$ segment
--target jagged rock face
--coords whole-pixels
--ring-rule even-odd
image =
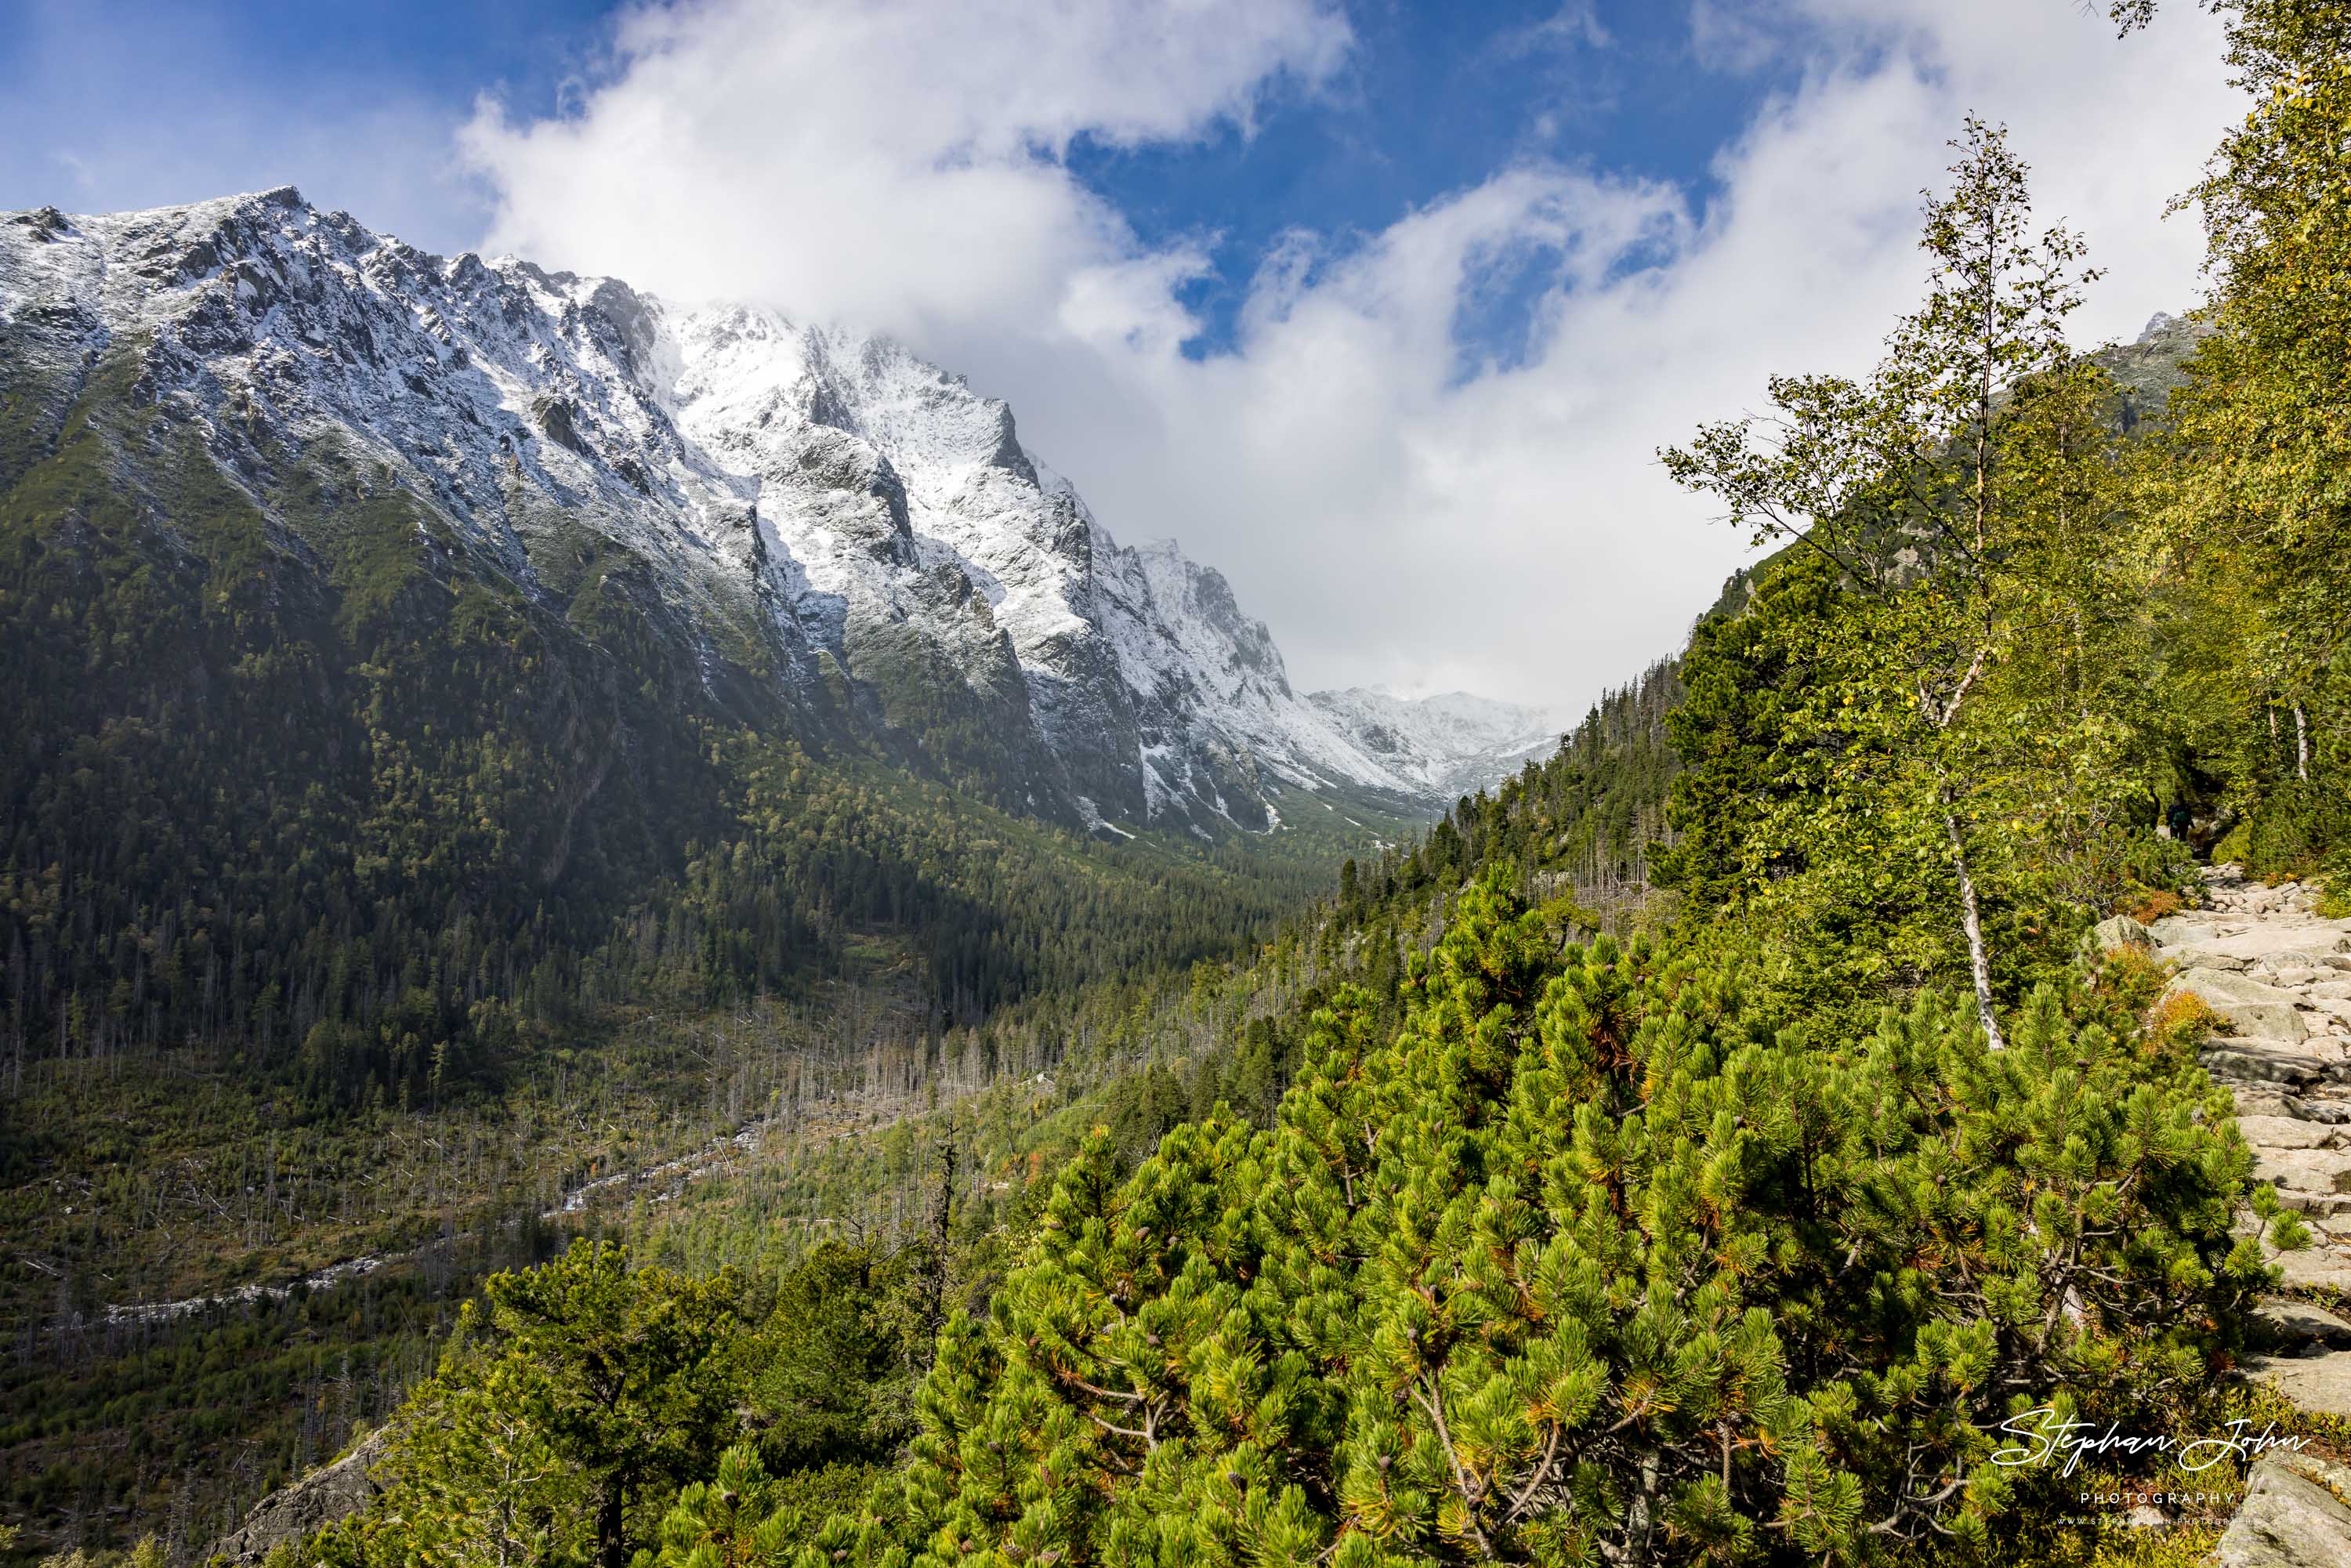
[[[359,1511],[378,1490],[369,1470],[386,1452],[388,1428],[379,1428],[369,1435],[348,1454],[276,1491],[256,1504],[237,1531],[214,1542],[200,1561],[244,1565],[263,1563],[279,1545],[302,1541],[327,1526]]]
[[[1501,775],[1491,724],[1413,725],[1353,694],[1310,701],[1292,691],[1270,634],[1240,610],[1224,579],[1165,545],[1119,547],[1069,484],[1024,449],[1008,408],[889,342],[738,305],[679,311],[616,280],[546,271],[525,261],[428,256],[283,190],[182,207],[96,217],[40,211],[0,217],[0,342],[17,383],[69,401],[101,361],[137,357],[133,396],[200,432],[211,458],[256,497],[296,456],[331,446],[439,513],[475,566],[556,601],[590,561],[618,550],[642,563],[716,697],[838,708],[1023,809],[1077,823],[1172,821],[1205,832],[1271,828],[1281,791],[1349,786],[1432,805]]]

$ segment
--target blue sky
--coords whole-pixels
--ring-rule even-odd
[[[218,5],[91,0],[6,0],[0,4],[0,206],[47,204],[96,210],[156,205],[287,182],[317,186],[319,198],[351,206],[363,220],[440,246],[460,246],[477,237],[486,209],[450,166],[449,139],[482,91],[505,91],[524,103],[553,110],[564,84],[593,66],[611,5],[565,0],[509,0],[495,5],[279,0]]]
[[[15,0],[0,37],[0,208],[51,203],[89,211],[156,205],[283,183],[427,247],[450,252],[480,244],[490,214],[481,186],[451,162],[451,142],[486,94],[523,116],[562,115],[611,70],[614,5],[606,0],[512,0],[497,5],[271,0],[207,5]],[[1347,9],[1355,44],[1344,67],[1325,81],[1272,80],[1245,125],[1224,120],[1193,140],[1124,146],[1081,133],[1067,151],[1066,166],[1123,212],[1145,246],[1203,240],[1214,269],[1178,290],[1202,320],[1186,350],[1196,357],[1231,348],[1235,318],[1259,260],[1285,229],[1359,237],[1516,161],[1552,159],[1682,183],[1704,199],[1711,157],[1790,73],[1704,68],[1684,16],[1674,6],[1621,1],[1500,0],[1468,5],[1383,1]],[[1515,361],[1525,352],[1525,308],[1541,290],[1540,256],[1520,279],[1462,315],[1464,357]]]
[[[684,0],[619,9],[576,1],[147,5],[0,0],[0,206],[148,206],[284,183],[434,251],[478,246],[623,278],[675,300],[733,297],[892,335],[1011,403],[1030,448],[1071,476],[1118,539],[1174,537],[1269,622],[1300,685],[1470,690],[1571,709],[1675,646],[1748,546],[1663,478],[1656,448],[1754,403],[1771,373],[1862,370],[1919,286],[1916,214],[1966,113],[2010,124],[2045,213],[2082,227],[2108,276],[2078,319],[2085,341],[2133,335],[2151,312],[2195,303],[2202,244],[2193,216],[2164,215],[2233,116],[2214,19],[2183,0],[2127,42],[2079,0]]]
[[[1349,13],[1360,44],[1349,70],[1319,90],[1287,92],[1268,107],[1248,134],[1228,126],[1208,142],[1123,151],[1080,146],[1071,166],[1116,202],[1148,240],[1165,243],[1190,231],[1215,231],[1217,271],[1185,294],[1212,324],[1195,351],[1228,346],[1232,313],[1259,256],[1290,226],[1345,236],[1375,230],[1513,162],[1547,158],[1682,183],[1704,196],[1712,153],[1743,124],[1773,79],[1696,69],[1687,26],[1668,5],[1614,3],[1562,11],[1555,0],[1499,0],[1489,5],[1379,4]],[[1464,317],[1466,348],[1513,357],[1523,349],[1521,308],[1537,285],[1531,277]]]

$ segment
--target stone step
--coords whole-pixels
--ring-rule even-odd
[[[2250,963],[2271,962],[2292,958],[2316,967],[2333,956],[2351,956],[2351,936],[2331,923],[2268,916],[2216,925],[2167,929],[2160,923],[2150,930],[2163,956],[2177,957],[2175,950],[2198,952]]]
[[[2283,1114],[2241,1114],[2238,1118],[2239,1130],[2256,1150],[2351,1149],[2351,1126]]]
[[[2224,1037],[2208,1040],[2199,1051],[2199,1059],[2215,1081],[2300,1087],[2326,1081],[2329,1063],[2297,1041]]]
[[[2325,1196],[2351,1196],[2351,1151],[2335,1148],[2255,1148],[2254,1178],[2290,1191]]]
[[[2234,1085],[2232,1092],[2241,1122],[2248,1116],[2264,1116],[2332,1125],[2351,1124],[2351,1102],[2295,1095],[2279,1085],[2267,1082]]]
[[[2309,1291],[2332,1291],[2351,1292],[2351,1256],[2334,1247],[2321,1243],[2296,1251],[2282,1252],[2265,1248],[2268,1262],[2279,1269],[2281,1284],[2288,1289]]]
[[[2159,956],[2183,969],[2207,969],[2222,972],[2248,972],[2252,967],[2247,960],[2214,952],[2208,948],[2159,949]]]
[[[2278,1192],[2281,1206],[2310,1218],[2328,1218],[2351,1216],[2351,1194],[2313,1192],[2305,1189],[2280,1186]]]
[[[2219,1007],[2214,1009],[2238,1035],[2277,1040],[2294,1040],[2304,1038],[2309,1030],[2298,1005],[2290,1001],[2285,1003],[2266,1003]]]

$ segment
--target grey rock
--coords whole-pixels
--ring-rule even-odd
[[[578,431],[579,412],[570,400],[558,396],[542,396],[533,401],[533,412],[538,423],[549,439],[578,455],[590,457],[593,455]]]
[[[2197,950],[2255,962],[2290,960],[2306,963],[2346,952],[2346,936],[2332,924],[2287,914],[2263,913],[2248,923],[2203,927],[2192,933],[2174,936],[2166,946],[2191,946]]]
[[[2351,1144],[2351,1129],[2285,1114],[2240,1114],[2237,1124],[2248,1142],[2259,1149],[2297,1150],[2340,1149]]]
[[[2233,1094],[2240,1120],[2251,1117],[2265,1117],[2321,1124],[2332,1127],[2351,1124],[2351,1103],[2298,1095],[2277,1084],[2269,1082],[2244,1082],[2234,1085]],[[2276,1141],[2283,1146],[2302,1146],[2282,1138],[2274,1141],[2246,1134],[2253,1142]]]
[[[2216,1008],[2252,1005],[2293,1005],[2295,999],[2292,992],[2252,974],[2192,968],[2180,973],[2168,988],[2168,994],[2193,993]]]
[[[2317,1083],[2326,1076],[2326,1063],[2297,1042],[2272,1040],[2242,1040],[2231,1038],[2210,1040],[2199,1050],[2200,1060],[2215,1080],[2237,1082],[2265,1083],[2296,1087]]]
[[[2113,951],[2126,947],[2147,949],[2153,947],[2154,940],[2147,925],[2129,915],[2118,915],[2102,921],[2093,928],[2092,938],[2102,951]]]
[[[2261,1003],[2221,1008],[2215,1010],[2241,1035],[2287,1041],[2300,1040],[2307,1032],[2307,1026],[2297,1009],[2290,1004]]]
[[[2304,1291],[2331,1290],[2351,1291],[2351,1258],[2330,1247],[2314,1246],[2297,1251],[2271,1253],[2268,1260],[2280,1270],[2281,1282],[2288,1288]]]
[[[2149,934],[2159,946],[2176,947],[2199,942],[2214,934],[2215,925],[2210,913],[2200,912],[2162,916],[2148,925]]]
[[[365,1437],[351,1452],[269,1495],[255,1506],[237,1531],[213,1542],[202,1560],[225,1559],[239,1568],[262,1563],[280,1542],[300,1540],[360,1511],[380,1490],[369,1472],[386,1447],[389,1428],[380,1428]]]
[[[2287,1040],[2300,1040],[2304,1030],[2296,1012],[2296,994],[2240,974],[2200,967],[2185,970],[2167,987],[2166,998],[2186,993],[2199,998],[2233,1025],[2239,1033]]]
[[[2271,1298],[2259,1303],[2255,1313],[2287,1354],[2307,1354],[2318,1350],[2351,1348],[2351,1322],[2323,1308],[2286,1298]]]
[[[2215,1561],[2221,1568],[2333,1568],[2351,1561],[2351,1509],[2341,1499],[2351,1492],[2351,1471],[2310,1454],[2273,1451],[2256,1461],[2248,1478],[2245,1499],[2218,1545]]]

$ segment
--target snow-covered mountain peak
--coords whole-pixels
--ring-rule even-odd
[[[384,474],[441,517],[475,562],[550,604],[571,593],[582,562],[613,550],[642,563],[711,672],[740,664],[749,644],[785,699],[843,687],[857,720],[1038,811],[1072,821],[1270,829],[1282,789],[1361,789],[1432,805],[1499,775],[1499,758],[1545,727],[1526,711],[1457,695],[1412,702],[1360,692],[1298,695],[1269,629],[1242,610],[1224,576],[1186,559],[1172,539],[1120,547],[1067,479],[1025,449],[1010,408],[889,340],[738,302],[678,308],[615,279],[549,270],[519,257],[436,256],[309,205],[287,188],[149,212],[72,217],[51,209],[0,215],[0,348],[73,396],[108,355],[136,359],[139,395],[196,432],[220,469],[265,507],[290,463],[338,458]]]
[[[1457,692],[1406,697],[1387,687],[1357,688],[1313,693],[1309,701],[1353,735],[1388,768],[1410,776],[1424,790],[1456,795],[1484,787],[1558,747],[1562,727],[1554,713]]]

